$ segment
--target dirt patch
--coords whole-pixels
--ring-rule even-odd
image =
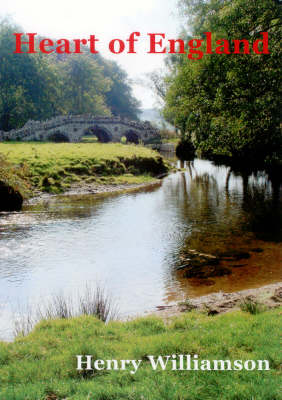
[[[238,292],[230,293],[219,292],[187,300],[187,301],[172,305],[164,305],[156,306],[155,314],[159,315],[165,319],[177,315],[179,315],[183,312],[188,312],[194,309],[205,312],[209,315],[214,315],[231,311],[236,309],[240,309],[240,304],[245,299],[260,303],[268,309],[278,307],[282,305],[282,282],[280,282],[259,288],[243,290]]]

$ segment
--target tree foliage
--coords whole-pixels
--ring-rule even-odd
[[[212,32],[214,40],[223,38],[228,39],[232,49],[232,39],[247,39],[251,44],[260,37],[261,32],[268,32],[270,54],[206,55],[200,60],[189,60],[186,55],[170,57],[168,61],[170,72],[165,80],[166,92],[164,112],[166,119],[180,128],[185,138],[189,138],[200,153],[209,157],[222,156],[251,163],[264,160],[269,163],[281,162],[281,114],[280,110],[281,86],[281,5],[273,0],[209,0],[180,0],[181,13],[186,16],[187,24],[193,36],[203,37],[204,32]],[[186,37],[190,37],[187,28]]]
[[[131,84],[126,72],[114,61],[107,60],[101,57],[97,57],[97,61],[103,69],[104,74],[111,82],[110,88],[107,92],[105,97],[107,106],[109,107],[113,115],[118,116],[126,117],[137,121],[140,110],[141,103],[133,96]]]
[[[134,119],[138,118],[140,103],[134,98],[127,75],[115,62],[105,60],[102,56],[91,54],[86,46],[82,54],[61,55],[54,53],[47,55],[41,53],[33,54],[14,54],[15,40],[13,33],[24,30],[7,19],[1,19],[0,24],[0,130],[8,130],[22,126],[29,119],[38,120],[47,119],[58,114],[77,114],[90,113],[94,115],[118,115]],[[27,52],[27,48],[23,46],[23,50]]]
[[[20,126],[29,118],[35,119],[36,118],[50,117],[58,107],[57,103],[57,99],[59,95],[59,79],[55,69],[42,55],[29,55],[13,54],[14,44],[14,38],[13,33],[19,30],[19,28],[5,20],[0,23],[0,129],[8,130],[14,127]]]
[[[62,79],[65,85],[63,89],[63,103],[69,113],[76,114],[91,113],[95,115],[111,115],[110,107],[107,107],[105,96],[110,89],[112,83],[110,79],[105,77],[102,69],[93,58],[86,54],[73,54],[66,57],[64,61],[59,63],[59,68],[61,72]]]

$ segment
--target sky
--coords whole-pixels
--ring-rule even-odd
[[[167,39],[176,39],[181,27],[176,7],[178,0],[70,0],[49,0],[45,2],[38,0],[12,0],[2,1],[0,7],[0,16],[11,16],[16,24],[21,25],[25,33],[35,32],[46,37],[55,38],[80,39],[84,38],[88,39],[90,34],[95,34],[99,41],[97,48],[104,57],[117,61],[121,67],[125,69],[133,83],[134,94],[141,102],[143,108],[151,108],[157,105],[157,99],[148,81],[147,73],[164,68],[164,54],[146,54],[149,50],[149,37],[146,33],[165,33]],[[108,42],[114,38],[126,40],[131,32],[139,31],[141,35],[136,44],[136,54],[112,54],[108,48]]]

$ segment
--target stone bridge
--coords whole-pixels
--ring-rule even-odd
[[[128,142],[138,143],[140,140],[145,144],[154,143],[160,141],[159,130],[155,128],[148,122],[138,122],[132,121],[119,117],[97,117],[90,115],[69,115],[65,116],[58,116],[46,121],[28,121],[21,129],[17,129],[6,132],[0,130],[0,141],[43,141],[66,142],[77,142],[81,141],[82,137],[89,136],[96,136],[99,142],[120,142],[122,137],[126,137]]]

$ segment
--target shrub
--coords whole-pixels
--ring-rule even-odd
[[[93,288],[86,285],[85,290],[79,294],[77,299],[72,299],[71,297],[60,294],[55,295],[46,303],[42,303],[34,309],[28,307],[25,313],[21,313],[21,316],[15,320],[14,329],[15,336],[26,336],[40,320],[68,319],[84,315],[92,316],[97,318],[104,322],[115,320],[118,316],[118,307],[111,297],[103,287],[97,285],[97,286]]]
[[[242,311],[247,312],[253,315],[259,314],[260,313],[264,311],[264,306],[255,300],[254,300],[246,298],[245,299],[244,298],[240,304],[240,307]]]

